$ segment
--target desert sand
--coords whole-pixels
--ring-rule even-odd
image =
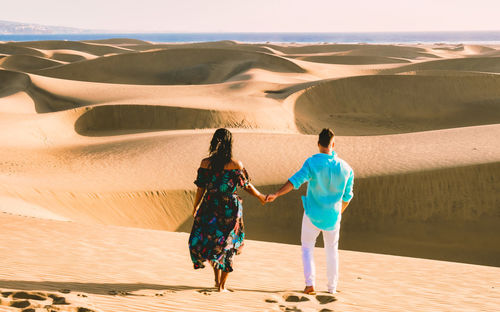
[[[249,44],[230,41],[184,44],[157,44],[131,39],[79,41],[0,42],[0,249],[0,311],[197,311],[402,311],[494,311],[500,304],[500,47],[471,45]],[[229,278],[230,293],[213,293],[211,270],[193,271],[187,248],[196,170],[202,158],[206,156],[211,135],[216,127],[229,127],[235,135],[235,156],[243,162],[254,185],[265,194],[274,191],[294,173],[308,156],[316,152],[317,132],[327,126],[336,130],[336,151],[355,169],[355,197],[342,219],[340,292],[334,296],[319,292],[317,296],[300,295],[303,286],[299,244],[302,209],[299,199],[305,187],[265,206],[243,193],[247,247],[235,260],[236,271]],[[324,256],[318,239],[317,262],[319,291],[324,286]]]

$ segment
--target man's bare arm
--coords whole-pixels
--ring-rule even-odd
[[[293,184],[289,181],[287,181],[278,191],[273,194],[271,194],[266,197],[266,201],[268,202],[272,202],[273,201],[278,197],[283,195],[286,194],[294,189],[294,188]]]
[[[349,200],[348,202],[342,201],[342,208],[341,213],[343,213],[349,204],[350,202]]]

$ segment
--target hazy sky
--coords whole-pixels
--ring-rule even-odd
[[[102,29],[122,31],[133,30],[146,31],[209,32],[328,32],[373,31],[488,30],[500,30],[500,0],[341,0],[247,0],[243,1],[233,0],[122,0],[118,1],[96,0],[8,0],[1,4],[0,20],[4,20],[93,29]]]

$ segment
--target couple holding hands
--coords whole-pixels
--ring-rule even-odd
[[[337,157],[333,149],[335,143],[334,134],[331,129],[323,129],[319,135],[318,144],[319,153],[315,154],[307,159],[300,170],[293,175],[276,193],[264,196],[249,181],[248,174],[241,162],[232,158],[232,135],[229,130],[221,128],[214,133],[210,144],[209,157],[202,160],[195,182],[197,186],[193,212],[194,221],[189,240],[190,255],[195,269],[204,268],[204,262],[209,261],[214,271],[216,288],[221,292],[226,291],[225,285],[229,273],[233,271],[232,264],[233,255],[240,253],[243,246],[244,234],[242,201],[236,193],[238,186],[257,198],[263,203],[270,202],[308,182],[307,195],[302,197],[304,212],[301,233],[302,256],[305,281],[304,293],[312,295],[315,291],[315,270],[313,252],[317,237],[322,231],[327,259],[327,274],[328,280],[327,289],[329,293],[336,293],[338,277],[338,246],[341,216],[353,196],[353,170],[345,161]]]

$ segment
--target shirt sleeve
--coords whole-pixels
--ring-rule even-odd
[[[289,180],[292,184],[294,187],[294,189],[298,189],[303,184],[311,179],[311,174],[309,166],[307,160],[303,165],[301,169],[292,176]]]
[[[195,185],[201,188],[205,188],[207,183],[208,183],[208,174],[209,170],[204,168],[199,168],[198,171],[196,180],[194,182]]]
[[[349,174],[346,185],[344,191],[342,199],[345,202],[349,202],[353,197],[353,192],[354,174],[352,168],[349,173]]]

